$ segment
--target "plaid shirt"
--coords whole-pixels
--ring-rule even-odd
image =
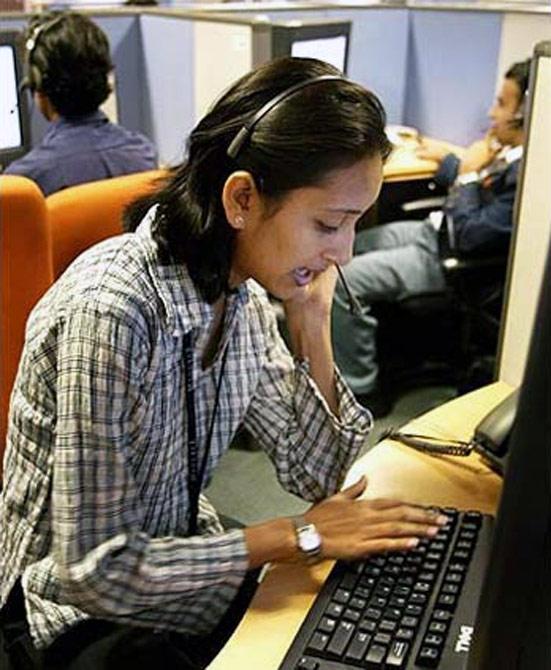
[[[195,390],[197,437],[201,462],[220,369],[220,355],[203,371],[200,361],[214,311],[200,297],[183,266],[161,266],[151,232],[152,213],[135,232],[105,241],[82,255],[39,302],[28,321],[25,346],[12,397],[0,514],[0,603],[4,603],[17,578],[21,576],[31,634],[38,649],[49,645],[59,634],[89,616],[133,625],[168,629],[195,635],[207,634],[216,625],[239,588],[249,564],[242,530],[223,531],[215,512],[203,495],[200,500],[199,535],[188,538],[188,467],[186,407],[182,336],[191,330],[194,337],[193,385]],[[372,426],[371,414],[358,406],[337,373],[340,419],[332,415],[303,363],[296,364],[278,334],[276,321],[263,290],[250,281],[229,297],[219,350],[229,347],[205,477],[205,484],[243,421],[274,462],[281,485],[308,500],[318,500],[336,491]]]

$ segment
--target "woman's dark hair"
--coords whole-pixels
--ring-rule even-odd
[[[189,136],[187,161],[174,169],[163,187],[153,195],[137,201],[127,212],[126,229],[134,231],[150,205],[159,203],[153,234],[169,260],[186,264],[191,277],[206,300],[213,303],[227,287],[234,244],[234,230],[227,222],[222,202],[222,190],[227,177],[238,168],[250,172],[259,191],[270,205],[276,206],[283,197],[294,189],[320,184],[331,171],[350,166],[362,158],[380,156],[386,158],[392,147],[385,133],[385,111],[376,96],[359,85],[347,80],[331,65],[314,59],[282,58],[263,65],[242,77],[218,100]],[[227,155],[228,148],[237,133],[270,100],[293,85],[323,75],[342,76],[337,80],[325,80],[305,87],[281,101],[257,123],[234,160]]]
[[[110,94],[108,75],[113,68],[111,60],[108,40],[104,32],[87,17],[75,12],[54,11],[45,13],[31,19],[24,35],[27,50],[28,84],[32,91],[38,91],[46,95],[57,112],[64,117],[76,117],[95,112]]]

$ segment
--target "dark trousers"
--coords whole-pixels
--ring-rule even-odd
[[[55,640],[51,646],[43,651],[36,650],[32,644],[26,620],[21,586],[19,581],[12,591],[8,601],[0,613],[0,670],[120,670],[124,667],[130,667],[134,670],[150,670],[157,667],[167,670],[201,670],[209,664],[232,634],[248,606],[257,586],[258,571],[252,571],[248,575],[235,599],[214,631],[207,637],[196,637],[167,632],[155,632],[150,629],[121,625],[102,620],[89,620],[81,622]]]

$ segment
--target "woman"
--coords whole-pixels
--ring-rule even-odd
[[[330,311],[337,265],[351,256],[355,222],[376,199],[381,183],[382,163],[389,150],[383,109],[374,95],[344,78],[328,64],[308,59],[283,59],[263,66],[242,78],[217,102],[191,135],[187,160],[152,197],[136,204],[128,216],[131,233],[102,243],[79,258],[37,306],[29,322],[26,345],[13,396],[3,498],[2,556],[4,563],[2,604],[10,594],[7,619],[23,626],[32,654],[49,667],[110,667],[123,659],[145,668],[162,658],[168,667],[205,667],[232,630],[250,596],[253,571],[269,561],[360,557],[376,551],[414,547],[420,537],[434,534],[445,518],[394,501],[359,501],[365,481],[336,494],[372,425],[371,414],[356,404],[334,367],[330,339]],[[243,529],[224,530],[202,491],[240,424],[244,423],[272,459],[283,487],[314,503],[303,519],[278,518]],[[293,353],[284,346],[264,289],[283,301]]]

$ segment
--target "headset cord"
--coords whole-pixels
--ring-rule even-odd
[[[468,442],[456,440],[443,440],[437,437],[407,433],[403,433],[392,428],[390,428],[382,433],[380,440],[389,439],[396,441],[423,452],[436,455],[467,456],[473,451],[474,445],[472,442]]]

